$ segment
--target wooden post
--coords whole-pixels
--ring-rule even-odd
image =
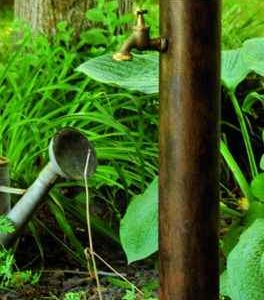
[[[0,186],[8,186],[10,182],[9,177],[9,162],[7,158],[0,156]],[[10,210],[10,204],[11,206],[10,198],[10,194],[0,192],[0,215],[8,213]]]
[[[218,147],[220,88],[220,0],[160,0],[161,19],[161,36],[169,39],[168,51],[161,54],[160,103],[160,215],[160,279],[161,285],[160,300],[218,300],[218,161],[219,151]]]

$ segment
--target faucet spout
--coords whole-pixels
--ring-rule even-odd
[[[132,60],[133,56],[131,52],[133,48],[140,51],[149,50],[157,51],[162,52],[167,49],[167,39],[163,38],[159,38],[151,39],[150,36],[150,27],[145,24],[144,14],[146,14],[148,10],[137,10],[137,24],[134,28],[132,35],[126,40],[119,51],[113,55],[113,59],[117,61],[123,61]]]

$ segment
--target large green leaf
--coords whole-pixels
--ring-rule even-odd
[[[238,85],[241,81],[245,79],[245,78],[249,72],[249,70],[243,59],[241,54],[242,50],[241,48],[239,49],[222,51],[222,57],[221,74],[221,78],[224,84],[227,88],[231,90],[235,90]]]
[[[97,81],[113,85],[119,86],[132,91],[139,91],[148,94],[158,93],[159,89],[159,71],[158,62],[159,58],[157,53],[153,53],[149,54],[140,55],[134,54],[133,57],[133,61],[128,61],[118,62],[113,60],[112,54],[108,54],[89,60],[83,64],[78,67],[77,70],[84,73],[92,78]]]
[[[253,195],[259,199],[260,200],[264,201],[264,173],[261,173],[255,177],[251,183],[251,188]]]
[[[232,50],[227,50],[222,52],[222,63],[221,76],[222,80],[226,87],[234,91],[238,85],[250,72],[254,72],[259,75],[264,76],[264,38],[255,38],[245,41],[242,47],[238,49]]]
[[[264,76],[264,38],[254,38],[248,40],[244,42],[243,47],[242,55],[245,62],[249,69],[262,76]]]
[[[227,269],[221,277],[221,293],[228,296],[233,300],[257,300],[264,299],[264,233],[264,219],[258,219],[242,234],[238,243],[228,256],[227,261]]]
[[[77,70],[84,73],[94,79],[101,82],[122,87],[132,91],[138,91],[149,94],[158,93],[159,89],[159,59],[157,53],[150,53],[141,55],[135,54],[132,61],[119,62],[112,60],[112,54],[108,54],[95,58],[89,60],[85,63],[79,66]],[[240,49],[222,51],[222,59],[221,78],[223,83],[228,89],[235,90],[239,83],[246,78],[249,73],[253,71],[260,75],[264,75],[264,38],[255,38],[245,42]]]
[[[158,250],[158,192],[157,194],[158,186],[158,178],[155,178],[153,182],[148,187],[144,194],[134,197],[134,198],[129,206],[125,215],[121,222],[120,233],[120,237],[122,245],[126,253],[127,257],[129,263],[142,259],[150,255]]]

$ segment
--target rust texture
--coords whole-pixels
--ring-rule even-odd
[[[159,208],[160,214],[160,279],[161,283],[160,300],[218,300],[218,160],[220,81],[220,0],[160,0],[161,16],[161,36],[168,38],[168,51],[161,54],[160,105],[160,200]]]
[[[0,186],[9,186],[10,182],[9,171],[9,161],[7,158],[0,156]],[[11,204],[10,194],[0,192],[0,216],[9,212]]]

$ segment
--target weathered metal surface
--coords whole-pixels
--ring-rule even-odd
[[[220,38],[220,0],[160,0],[161,19],[161,36],[169,39],[168,51],[161,54],[160,97],[160,210],[160,277],[161,285],[160,300],[218,300],[218,156],[219,108]]]
[[[55,182],[58,176],[75,179],[82,179],[85,175],[89,176],[93,174],[96,168],[96,156],[94,148],[82,133],[72,128],[64,128],[57,133],[50,142],[49,151],[49,155],[50,161],[40,173],[38,177],[27,190],[21,198],[7,215],[7,216],[13,224],[15,228],[14,232],[6,234],[0,234],[0,245],[9,246],[16,238],[23,229],[43,200],[45,195],[47,194]]]
[[[113,55],[113,59],[117,61],[125,61],[132,60],[133,56],[131,52],[133,48],[141,51],[148,50],[158,51],[161,52],[166,51],[167,47],[167,40],[164,38],[158,38],[150,39],[150,27],[145,24],[144,16],[149,11],[140,9],[141,10],[137,10],[137,24],[134,28],[132,35],[126,40],[119,51]]]
[[[9,161],[7,158],[0,156],[0,186],[8,186],[10,182],[9,173]],[[0,192],[0,215],[7,213],[10,209],[11,200],[10,199],[10,195],[6,193]]]

